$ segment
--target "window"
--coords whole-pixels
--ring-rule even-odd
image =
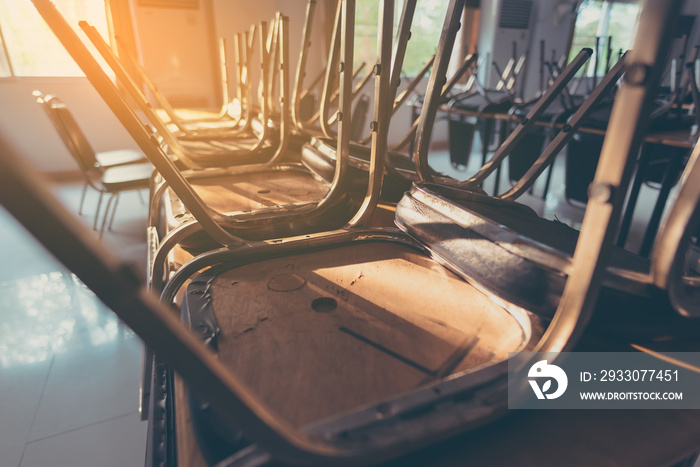
[[[17,76],[83,76],[82,72],[62,46],[45,23],[30,1],[0,0],[0,40],[3,44],[0,48],[0,77]],[[78,21],[86,20],[95,25],[104,37],[108,37],[107,21],[104,0],[53,0],[57,7],[71,25],[77,28]]]
[[[448,0],[423,0],[417,4],[411,30],[412,31],[404,62],[403,73],[409,76],[415,76],[429,58],[436,52],[438,41],[447,9]],[[354,52],[355,67],[364,61],[370,66],[376,62],[377,40],[377,29],[379,4],[378,0],[358,0],[356,4],[356,23]],[[398,2],[395,12],[394,31],[395,36],[401,16],[400,2]]]
[[[617,61],[620,50],[625,51],[632,45],[639,12],[639,5],[635,3],[595,0],[584,0],[579,7],[571,50],[569,57],[570,61],[584,47],[591,47],[600,59],[597,71],[597,76],[602,76],[605,71],[605,62],[607,58],[608,40],[610,43],[612,52],[610,60],[610,67]],[[593,76],[595,56],[590,60],[587,70],[587,76]],[[599,46],[596,52],[596,37],[600,37]]]

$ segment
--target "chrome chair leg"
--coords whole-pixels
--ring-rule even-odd
[[[116,212],[116,211],[120,196],[120,192],[115,195],[115,200],[114,205],[112,209],[112,212],[110,221],[108,225],[108,228],[111,232]]]
[[[78,214],[82,216],[82,210],[84,203],[88,186],[88,182],[86,181],[83,186],[83,188],[79,205]]]
[[[100,210],[101,205],[104,193],[105,192],[100,192],[100,196],[99,196],[97,208],[95,213],[95,217],[93,225],[93,230],[97,230],[97,226]]]
[[[99,232],[99,236],[100,240],[102,240],[105,228],[107,224],[107,220],[109,216],[109,212],[113,201],[115,197],[115,193],[112,193],[107,203],[103,217],[100,230]]]

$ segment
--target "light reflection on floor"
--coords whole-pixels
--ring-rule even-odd
[[[107,309],[86,286],[59,264],[5,211],[0,208],[0,467],[36,467],[50,465],[81,467],[96,465],[114,467],[143,465],[146,437],[146,423],[141,422],[138,411],[141,341]],[[115,231],[107,233],[104,243],[133,262],[145,257],[144,227],[146,210],[134,193],[122,197],[115,224]],[[62,186],[57,195],[76,213],[81,185]],[[96,204],[96,197],[88,195],[85,212],[92,213]],[[80,219],[87,225],[91,224],[90,214]]]
[[[65,352],[69,341],[74,338],[77,330],[86,330],[91,345],[100,345],[116,339],[117,334],[117,319],[111,313],[99,312],[100,305],[93,294],[72,275],[58,271],[0,283],[0,308],[6,310],[0,322],[0,369],[22,364],[29,364],[44,361],[56,353]]]

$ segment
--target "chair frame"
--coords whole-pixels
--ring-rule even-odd
[[[155,111],[140,88],[133,80],[107,43],[94,26],[85,21],[80,21],[79,25],[108,65],[116,75],[122,85],[138,108],[155,128],[158,134],[162,138],[169,148],[187,168],[194,169],[203,168],[211,164],[212,160],[224,162],[228,166],[253,161],[257,154],[269,152],[276,154],[275,148],[272,144],[268,150],[264,146],[268,141],[268,129],[266,124],[261,134],[254,138],[255,142],[244,152],[247,154],[244,161],[236,161],[237,157],[231,158],[230,152],[220,150],[212,156],[206,157],[186,148]],[[268,25],[264,22],[257,29],[258,41],[260,45],[261,60],[264,64],[261,68],[261,81],[267,81],[269,68],[267,61],[269,55],[265,50],[265,37]],[[261,105],[261,117],[264,122],[269,118],[267,106]],[[267,86],[262,86],[259,98],[265,103]],[[236,138],[235,133],[231,137]],[[236,151],[237,155],[242,151]]]
[[[85,181],[80,198],[78,213],[81,214],[88,186],[97,191],[99,196],[92,229],[97,230],[101,205],[105,194],[110,194],[104,213],[100,230],[100,239],[107,225],[110,230],[113,224],[120,193],[124,191],[136,189],[137,190],[148,188],[148,178],[143,179],[143,183],[134,187],[133,182],[138,180],[127,180],[123,183],[113,183],[105,182],[104,178],[111,169],[123,170],[118,167],[132,167],[146,165],[145,158],[131,162],[109,166],[103,166],[98,159],[98,155],[91,146],[86,136],[80,128],[66,105],[58,97],[51,95],[45,95],[37,90],[33,94],[46,113],[69,152],[78,164]]]

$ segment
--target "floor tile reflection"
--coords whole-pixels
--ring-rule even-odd
[[[45,382],[49,372],[51,362],[49,360],[30,364],[26,364],[5,368],[0,368],[0,455],[4,449],[19,445],[24,445],[29,435],[36,412],[40,402]]]
[[[24,446],[20,445],[7,448],[0,448],[0,467],[19,467],[22,457],[24,450]]]
[[[98,328],[98,332],[87,331],[82,334],[82,339],[64,352],[58,353],[54,356],[52,367],[47,380],[41,402],[36,414],[29,439],[33,441],[138,410],[138,392],[141,345],[137,338],[125,329],[115,329],[113,334],[108,330]]]
[[[136,412],[28,444],[21,462],[20,467],[70,467],[89,466],[112,467],[133,467],[143,465],[145,452],[146,424],[142,423]]]

